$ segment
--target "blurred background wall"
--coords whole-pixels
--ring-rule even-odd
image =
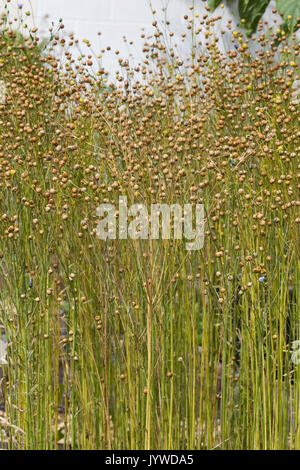
[[[102,49],[110,46],[112,51],[120,50],[120,57],[128,57],[131,53],[137,63],[141,55],[141,47],[144,41],[141,37],[142,28],[146,35],[153,32],[151,6],[162,17],[166,16],[171,23],[171,28],[174,33],[174,40],[179,46],[180,54],[185,57],[189,57],[190,47],[188,38],[183,44],[181,34],[186,32],[186,21],[182,18],[186,14],[192,16],[188,6],[193,5],[198,14],[204,13],[207,2],[202,0],[56,0],[11,0],[10,7],[16,14],[21,15],[17,5],[22,6],[23,11],[32,11],[32,17],[25,17],[29,25],[35,24],[40,29],[40,35],[49,36],[49,28],[53,22],[54,26],[58,25],[59,19],[62,18],[66,33],[72,32],[79,40],[80,48],[82,53],[89,53],[86,45],[83,40],[89,40],[96,55],[100,54]],[[237,7],[237,0],[233,0],[230,7],[218,8],[214,15],[222,15],[222,21],[218,27],[226,29],[227,22],[230,18],[234,29],[238,21],[234,13]],[[110,53],[104,53],[101,61],[104,68],[112,72],[119,68],[117,57]],[[222,37],[222,45],[226,49],[232,45],[231,41],[232,37],[229,32]],[[264,16],[264,20],[269,20],[275,16],[270,13],[276,4],[273,0]],[[199,40],[206,40],[199,34]],[[75,50],[76,54],[80,55],[80,51]],[[127,43],[123,40],[126,35]],[[97,33],[101,31],[101,37]],[[131,46],[130,41],[135,42]]]

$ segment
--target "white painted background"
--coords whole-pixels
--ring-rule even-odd
[[[36,22],[45,35],[47,28],[47,23],[50,19],[56,22],[62,17],[66,31],[73,31],[79,40],[88,39],[91,43],[95,51],[111,46],[112,51],[119,50],[121,57],[126,57],[131,53],[137,62],[141,55],[141,50],[143,42],[141,38],[141,29],[144,28],[144,33],[151,33],[155,30],[152,26],[153,18],[150,5],[163,16],[163,10],[166,9],[166,15],[172,26],[172,30],[175,34],[175,41],[183,48],[182,54],[187,56],[190,51],[187,40],[184,47],[181,39],[181,34],[186,31],[184,16],[187,13],[192,14],[187,7],[193,3],[193,0],[73,0],[35,0],[35,9]],[[101,63],[107,70],[112,71],[118,68],[118,63],[111,53],[105,53]],[[203,6],[207,3],[200,0],[196,0],[197,10],[200,14],[206,11]],[[228,12],[223,10],[224,21],[231,17]],[[124,35],[127,39],[126,45],[123,40]],[[130,41],[135,42],[132,46],[128,45]],[[98,31],[102,33],[98,36]]]
[[[33,12],[33,22],[39,29],[41,35],[47,36],[48,28],[52,20],[56,25],[62,17],[66,32],[73,32],[81,43],[82,52],[87,52],[85,45],[81,41],[88,38],[97,54],[108,45],[114,50],[119,50],[122,57],[127,57],[131,52],[138,61],[142,43],[140,36],[142,27],[147,32],[153,32],[152,23],[153,19],[150,7],[150,0],[22,0],[11,0],[12,9],[19,3],[23,3],[23,11],[29,10]],[[153,8],[158,12],[167,7],[167,17],[170,21],[175,35],[175,41],[181,45],[181,34],[186,31],[183,18],[185,13],[190,14],[188,6],[193,4],[193,0],[151,0]],[[105,53],[101,63],[107,70],[112,71],[118,68],[117,60],[113,58],[113,54]],[[236,23],[235,16],[226,7],[222,10],[219,6],[215,13],[223,16],[222,27],[226,25],[228,18],[233,19],[233,27]],[[204,5],[207,3],[202,0],[194,0],[195,7],[200,14],[204,12]],[[270,4],[264,19],[269,19],[271,10],[274,6],[274,0]],[[225,48],[229,47],[232,36],[223,37]],[[182,50],[182,55],[189,56],[189,49],[187,43]],[[129,46],[122,41],[125,35],[128,41],[134,41],[134,46]],[[100,37],[97,35],[98,31],[102,33]],[[29,25],[31,20],[27,18]]]

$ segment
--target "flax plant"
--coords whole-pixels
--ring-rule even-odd
[[[232,46],[224,52],[214,32],[220,18],[210,14],[198,18],[191,7],[183,42],[192,41],[193,60],[186,64],[172,43],[172,25],[153,21],[153,36],[145,38],[143,62],[133,65],[109,49],[98,52],[116,55],[120,68],[113,80],[94,58],[87,40],[79,61],[72,53],[77,38],[64,32],[63,22],[51,29],[48,47],[34,27],[26,38],[16,33],[7,12],[0,22],[0,74],[7,90],[0,108],[0,321],[6,336],[6,357],[1,367],[0,398],[0,447],[12,449],[300,449],[300,388],[297,343],[300,339],[299,314],[299,153],[300,145],[299,106],[294,85],[299,79],[299,46],[295,36],[290,39],[259,26],[256,38],[246,39],[242,31],[232,31],[230,21],[226,26],[232,37]],[[143,203],[150,212],[151,203],[205,205],[205,238],[202,250],[187,251],[186,240],[132,239],[99,240],[97,208],[104,202],[118,206],[119,196],[127,196],[128,204]]]

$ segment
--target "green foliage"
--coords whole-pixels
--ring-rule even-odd
[[[214,10],[220,5],[222,0],[208,0],[208,6],[213,10]]]
[[[249,36],[255,32],[259,21],[266,10],[271,0],[239,0],[238,6],[240,18],[244,20],[244,25],[247,35]],[[290,33],[296,30],[299,26],[298,21],[300,17],[300,0],[276,0],[276,5],[279,12],[282,16],[284,20],[284,24],[283,27],[285,31]],[[220,4],[222,0],[208,0],[208,5],[213,12]],[[231,0],[227,0],[227,4],[229,4]]]
[[[259,0],[261,1],[253,0],[239,0],[239,14],[241,18],[245,20],[245,27],[247,35],[251,35],[256,29],[259,21],[266,9],[269,4],[270,0]]]
[[[276,0],[276,5],[278,10],[283,17],[284,19],[284,25],[289,31],[293,31],[295,30],[297,25],[297,21],[300,17],[300,0]]]

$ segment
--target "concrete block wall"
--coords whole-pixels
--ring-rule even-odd
[[[45,36],[49,35],[48,29],[53,21],[55,26],[62,17],[66,32],[73,32],[78,39],[82,53],[90,53],[86,46],[81,40],[85,39],[89,40],[96,55],[100,54],[102,49],[111,46],[112,51],[120,50],[120,57],[126,58],[131,54],[137,63],[140,59],[143,41],[141,37],[142,27],[145,34],[153,32],[152,22],[153,18],[150,5],[162,16],[166,16],[171,23],[174,34],[174,42],[180,45],[179,49],[182,56],[189,57],[190,48],[186,40],[183,46],[181,34],[186,31],[185,22],[183,18],[184,14],[190,14],[188,6],[194,3],[196,11],[201,15],[204,11],[205,0],[151,0],[11,0],[11,8],[18,13],[17,4],[23,4],[22,11],[33,11],[33,18],[25,18],[30,26],[33,22],[39,29],[41,34]],[[231,9],[219,7],[215,13],[223,16],[221,27],[225,29],[228,19],[232,20],[233,28],[236,24],[236,18],[233,13],[236,9],[237,0],[231,3]],[[108,71],[113,72],[119,68],[117,58],[114,54],[105,52],[101,60],[103,65]],[[222,36],[222,41],[226,50],[231,43],[231,34]],[[270,19],[272,9],[275,5],[275,0],[271,1],[264,19]],[[80,51],[74,50],[75,55],[80,55]],[[126,35],[127,43],[123,40]],[[97,33],[101,31],[101,37]],[[203,37],[198,39],[205,41]],[[134,44],[130,45],[131,40]]]
[[[81,49],[86,52],[82,39],[89,39],[96,54],[109,45],[113,51],[120,50],[120,57],[128,57],[130,53],[138,62],[143,41],[140,37],[143,29],[145,34],[153,31],[152,23],[153,19],[149,0],[37,0],[36,11],[35,9],[36,22],[46,36],[50,20],[56,24],[62,17],[66,32],[73,32],[80,41]],[[158,12],[167,7],[168,17],[176,30],[183,32],[183,17],[187,0],[151,0],[152,7]],[[105,53],[102,60],[102,64],[106,69],[113,71],[118,68],[118,63],[111,53]],[[126,44],[122,38],[128,39]],[[98,36],[97,32],[101,32],[101,36]],[[130,45],[131,40],[134,44]]]

